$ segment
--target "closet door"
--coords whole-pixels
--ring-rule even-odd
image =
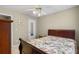
[[[6,21],[1,21],[0,19],[0,54],[10,54],[11,52],[11,23]]]

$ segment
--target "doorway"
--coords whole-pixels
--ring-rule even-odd
[[[35,39],[36,35],[36,20],[29,19],[28,24],[28,39]]]

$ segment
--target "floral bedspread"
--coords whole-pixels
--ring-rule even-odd
[[[49,54],[75,54],[76,52],[76,47],[75,49],[76,45],[75,47],[76,43],[75,40],[67,38],[60,37],[52,36],[48,36],[46,37],[45,37],[37,39],[29,40],[28,43],[29,43],[43,51]]]

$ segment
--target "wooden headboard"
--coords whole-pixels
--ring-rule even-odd
[[[48,31],[48,35],[52,36],[56,36],[68,38],[75,39],[75,30],[57,30],[49,29]]]

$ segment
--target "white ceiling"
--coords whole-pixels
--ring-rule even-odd
[[[37,5],[0,5],[0,7],[5,8],[12,10],[17,11],[32,17],[38,17],[36,16],[31,12],[33,11],[28,11],[26,10],[31,9],[37,7]],[[47,15],[55,13],[61,11],[74,7],[76,6],[73,5],[42,5],[40,6],[42,9],[46,14]],[[44,16],[43,14],[42,16]]]

